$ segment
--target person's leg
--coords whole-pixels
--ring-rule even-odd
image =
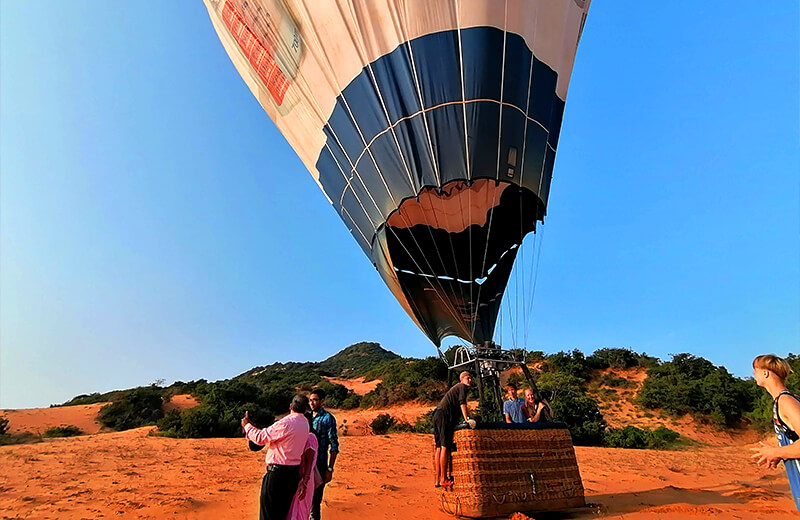
[[[281,469],[267,473],[272,476],[267,478],[266,495],[267,502],[266,509],[267,517],[261,520],[286,520],[294,496],[296,492],[299,481],[299,470]]]
[[[453,480],[453,461],[452,454],[454,450],[454,446],[451,445],[448,451],[447,462],[448,460],[448,465],[445,471],[445,478],[449,480]]]
[[[268,506],[268,481],[270,477],[270,473],[266,472],[262,479],[262,482],[260,494],[259,517],[259,520],[269,520],[270,514],[267,508]]]
[[[448,425],[443,436],[442,450],[443,454],[440,463],[442,466],[442,470],[444,481],[448,481],[452,482],[453,478],[452,473],[452,453],[455,449],[454,438],[454,429],[452,425]]]
[[[448,460],[449,450],[447,446],[441,446],[439,453],[439,484],[444,486],[447,482],[447,476]]]
[[[310,517],[310,520],[320,520],[321,503],[322,501],[325,484],[324,482],[314,490],[314,492]]]
[[[446,472],[446,468],[441,465],[442,460],[443,448],[446,441],[447,429],[447,419],[445,415],[438,407],[433,414],[434,438],[435,447],[434,454],[434,469],[436,480],[436,485],[442,485]]]
[[[436,446],[433,453],[433,465],[435,480],[435,485],[439,485],[440,481],[440,469],[439,460],[441,447]]]

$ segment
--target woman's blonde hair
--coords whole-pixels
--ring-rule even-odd
[[[792,371],[792,370],[788,362],[774,354],[758,355],[753,361],[753,367],[757,369],[764,369],[769,370],[775,374],[781,381],[784,381]]]

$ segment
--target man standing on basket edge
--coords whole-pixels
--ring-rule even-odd
[[[322,483],[314,492],[310,520],[319,520],[321,504],[325,485],[332,480],[335,462],[339,452],[339,447],[336,420],[334,416],[323,408],[326,394],[322,388],[315,388],[310,392],[309,401],[314,416],[313,421],[313,427],[317,434],[319,445],[317,460],[317,466],[322,477]]]
[[[459,382],[448,390],[435,410],[433,415],[435,450],[434,455],[434,467],[436,474],[436,487],[448,487],[453,485],[452,475],[449,474],[450,459],[451,453],[454,447],[453,442],[454,429],[462,416],[469,426],[474,429],[476,425],[475,420],[469,419],[467,405],[467,396],[471,383],[471,376],[469,372],[465,371],[459,375]]]
[[[241,423],[245,434],[249,441],[261,446],[268,445],[266,457],[266,472],[262,480],[260,499],[260,520],[285,520],[289,511],[293,497],[297,489],[300,478],[300,463],[309,432],[309,424],[304,414],[308,407],[309,399],[300,393],[292,398],[289,415],[278,421],[268,428],[259,429],[251,424],[247,411]]]

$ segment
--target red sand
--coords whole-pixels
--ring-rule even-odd
[[[343,378],[325,377],[325,379],[334,384],[340,384],[351,390],[358,395],[363,395],[375,389],[381,381],[379,378],[371,381],[365,382],[363,377],[347,379]]]
[[[39,435],[51,427],[75,425],[86,433],[92,434],[100,432],[102,427],[96,420],[99,409],[108,404],[106,402],[87,405],[32,409],[6,410],[0,411],[0,415],[9,420],[9,433],[16,433],[29,432]]]
[[[50,440],[37,444],[0,447],[0,517],[37,519],[126,518],[188,518],[192,519],[253,518],[257,515],[258,490],[263,467],[263,453],[248,452],[243,439],[171,439],[149,436],[150,427],[135,430]],[[747,446],[741,443],[731,446],[714,446],[672,452],[578,447],[576,451],[590,506],[567,517],[572,519],[609,518],[632,520],[643,519],[786,519],[797,518],[783,470],[764,471],[749,462]],[[322,512],[327,520],[404,519],[413,520],[453,518],[438,510],[439,496],[431,481],[431,436],[415,434],[341,436],[341,453],[334,480],[327,490]],[[35,423],[22,424],[21,417],[38,418],[35,424],[44,425],[43,417],[60,408],[3,412],[7,416],[14,415],[17,427],[30,430]],[[380,411],[337,412],[341,423],[351,424],[369,418],[363,415]],[[414,405],[391,410],[392,415],[413,414]],[[69,424],[87,412],[74,406]]]
[[[165,402],[162,407],[165,412],[176,410],[183,410],[197,406],[199,403],[195,398],[187,394],[179,394],[171,397],[169,401]]]

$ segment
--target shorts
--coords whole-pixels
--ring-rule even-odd
[[[455,450],[455,445],[453,441],[454,431],[454,426],[450,420],[447,413],[438,408],[433,413],[434,438],[436,448],[444,446],[451,450]]]

